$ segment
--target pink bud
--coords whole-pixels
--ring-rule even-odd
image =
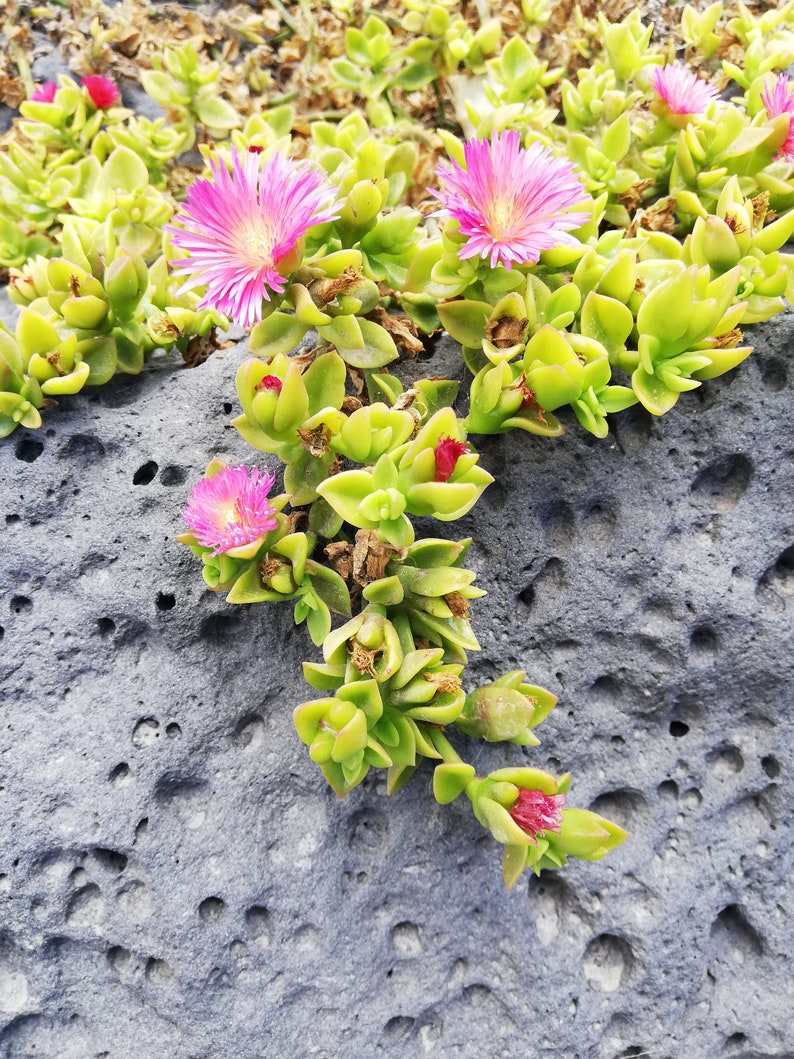
[[[88,75],[82,78],[82,85],[86,90],[91,101],[97,109],[107,109],[119,101],[120,93],[116,84],[110,79],[96,75]]]
[[[30,101],[52,103],[58,87],[56,83],[52,81],[46,81],[37,87],[30,98]]]
[[[561,795],[546,795],[540,790],[519,789],[518,799],[508,811],[514,822],[535,841],[546,831],[559,832],[562,819],[562,809],[565,804],[565,798]]]
[[[466,443],[457,441],[450,437],[441,437],[435,448],[436,472],[435,481],[440,482],[447,482],[454,471],[458,459],[467,449]]]
[[[281,392],[283,384],[282,380],[276,376],[272,375],[267,375],[262,378],[260,382],[255,385],[255,390],[275,390],[277,394]]]

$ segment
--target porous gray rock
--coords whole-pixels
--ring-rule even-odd
[[[45,410],[43,429],[18,432],[0,446],[4,565],[0,670],[0,1055],[9,1059],[245,1059],[354,1056],[621,1059],[782,1059],[792,1054],[791,933],[792,610],[794,606],[791,397],[787,372],[794,322],[789,315],[752,330],[757,352],[735,372],[687,396],[661,421],[635,409],[618,415],[605,442],[587,436],[573,420],[559,441],[516,435],[478,440],[483,462],[497,478],[469,517],[433,531],[475,540],[469,559],[490,594],[472,608],[482,654],[472,658],[468,679],[481,683],[518,666],[561,697],[534,750],[471,744],[470,757],[480,771],[518,761],[574,774],[570,801],[610,815],[630,830],[629,840],[600,864],[577,863],[503,891],[499,850],[462,801],[441,809],[432,800],[428,767],[391,799],[374,773],[343,802],[333,796],[292,730],[292,708],[313,694],[302,682],[300,662],[318,655],[285,606],[234,607],[204,589],[198,561],[174,540],[187,492],[212,456],[253,463],[251,451],[228,423],[236,409],[232,376],[246,349],[241,343],[192,370],[161,357],[140,378],[122,378]],[[422,372],[460,371],[452,343],[439,342]]]

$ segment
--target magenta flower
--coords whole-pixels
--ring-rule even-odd
[[[546,831],[559,832],[562,819],[562,809],[565,804],[565,797],[561,795],[546,795],[541,791],[521,788],[519,792],[518,799],[508,811],[514,822],[536,842]]]
[[[91,101],[97,109],[107,109],[119,101],[120,93],[116,84],[110,79],[96,75],[88,75],[82,78],[82,85],[86,90]]]
[[[781,73],[777,77],[773,87],[765,86],[761,94],[761,100],[770,118],[775,118],[786,113],[789,118],[789,127],[787,137],[775,156],[776,160],[782,158],[788,161],[794,161],[794,96],[794,86],[789,81],[786,75]]]
[[[45,81],[35,89],[30,98],[31,101],[51,103],[54,99],[58,87],[56,83],[52,81]]]
[[[666,117],[673,115],[688,117],[703,113],[711,102],[719,97],[717,90],[710,82],[698,78],[696,74],[679,63],[673,63],[663,67],[655,66],[649,76],[651,86],[658,96],[661,106],[657,103],[657,110],[652,106],[654,112]]]
[[[447,482],[453,473],[458,459],[467,449],[466,443],[447,437],[442,436],[434,450],[436,465],[435,482]]]
[[[198,543],[213,549],[210,556],[215,556],[258,543],[267,532],[277,527],[274,509],[270,503],[268,495],[275,482],[275,476],[268,471],[261,475],[256,467],[250,468],[243,465],[234,467],[226,466],[213,476],[204,478],[197,482],[183,512],[183,518],[190,527]]]
[[[535,264],[542,251],[562,246],[575,246],[579,243],[569,232],[590,220],[590,212],[564,212],[576,204],[583,205],[586,193],[570,162],[554,158],[549,150],[536,143],[523,150],[518,132],[492,133],[491,140],[472,140],[464,145],[465,170],[454,160],[450,166],[440,164],[436,171],[443,187],[434,193],[444,205],[438,214],[458,220],[460,233],[469,240],[458,254],[463,259],[479,256],[490,259],[491,268],[500,262],[510,271],[513,264]]]
[[[311,226],[336,219],[335,191],[320,171],[307,162],[297,162],[277,153],[262,164],[259,152],[250,151],[242,158],[231,148],[232,172],[228,171],[220,157],[211,162],[212,181],[199,179],[190,187],[186,203],[177,219],[183,227],[170,227],[172,245],[189,252],[190,258],[172,261],[172,267],[189,276],[179,292],[207,285],[199,307],[213,307],[248,328],[262,319],[262,303],[285,290],[286,278],[300,263],[303,237]]]

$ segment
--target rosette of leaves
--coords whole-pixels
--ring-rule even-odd
[[[255,355],[268,359],[291,352],[310,330],[316,330],[321,342],[337,351],[346,364],[359,369],[377,369],[398,358],[398,351],[391,334],[375,320],[368,318],[379,305],[380,295],[376,283],[363,274],[363,253],[356,249],[338,251],[308,260],[293,276],[293,283],[280,299],[275,299],[266,306],[266,315],[252,330],[249,348]]]
[[[731,369],[748,356],[753,347],[739,347],[742,334],[736,329],[746,310],[746,302],[735,302],[740,276],[739,265],[712,280],[710,267],[686,266],[683,261],[657,259],[641,262],[637,269],[647,289],[636,316],[637,352],[628,351],[621,359],[621,367],[632,371],[632,387],[643,405],[655,415],[663,415],[676,403],[681,393],[698,387],[703,380],[716,377]]]
[[[463,346],[464,361],[475,374],[471,389],[467,428],[474,433],[501,433],[517,427],[542,436],[559,436],[563,429],[552,412],[569,403],[583,426],[600,438],[607,434],[606,415],[636,403],[636,398],[629,388],[612,384],[609,351],[593,332],[602,333],[591,323],[593,301],[581,312],[582,334],[565,330],[576,320],[582,306],[581,291],[575,282],[565,283],[553,291],[534,274],[527,275],[523,291],[508,294],[492,307],[489,303],[463,299],[441,304],[437,310],[444,326]],[[618,321],[611,321],[611,340],[625,339],[633,326],[633,315],[623,304],[618,304]],[[618,284],[606,282],[605,289],[615,290]]]
[[[430,63],[438,73],[446,77],[456,73],[462,64],[473,73],[480,74],[484,71],[487,57],[497,52],[502,38],[502,28],[498,19],[491,18],[475,29],[460,15],[452,15],[448,9],[449,5],[427,0],[408,0],[406,7],[410,10],[403,23],[406,30],[417,35],[407,46],[406,51],[410,57],[424,64]]]
[[[765,192],[750,199],[742,193],[738,177],[733,177],[726,184],[717,203],[715,215],[705,214],[698,217],[683,247],[682,256],[683,262],[710,267],[712,275],[720,276],[738,265],[740,272],[736,296],[748,304],[740,322],[750,324],[768,319],[785,308],[784,296],[792,292],[791,270],[792,256],[779,252],[794,234],[794,208],[766,223],[770,195]]]
[[[428,61],[413,61],[408,49],[396,46],[389,26],[375,14],[370,14],[361,29],[349,26],[345,35],[346,59],[335,59],[330,64],[330,69],[338,84],[355,92],[364,99],[369,120],[376,126],[388,126],[394,123],[394,102],[389,94],[394,87],[410,92],[421,88],[437,78],[436,68]]]
[[[17,338],[10,331],[5,324],[0,321],[0,437],[6,437],[20,425],[29,428],[37,428],[42,424],[39,410],[45,399],[39,384],[27,371],[27,363],[30,358],[27,349],[23,351]]]
[[[462,665],[444,660],[444,648],[417,648],[406,615],[370,602],[361,613],[328,636],[323,646],[325,664],[304,663],[305,678],[318,690],[335,690],[334,696],[301,704],[295,711],[296,730],[336,793],[343,796],[360,783],[371,766],[388,768],[387,790],[392,793],[406,781],[416,766],[417,755],[439,757],[428,735],[428,727],[452,723],[461,712],[465,699],[460,680]]]
[[[186,351],[192,336],[207,336],[214,326],[227,322],[213,310],[197,310],[198,296],[172,294],[163,256],[149,269],[140,254],[117,243],[113,227],[107,222],[93,227],[74,219],[66,221],[60,236],[62,257],[32,259],[22,271],[12,270],[9,293],[13,301],[22,306],[16,327],[16,339],[21,357],[23,377],[35,381],[45,397],[76,393],[85,385],[102,385],[118,371],[136,375],[142,370],[145,354],[158,346]]]
[[[174,128],[183,136],[181,151],[189,150],[195,145],[197,124],[204,126],[211,139],[222,139],[240,124],[240,116],[232,105],[221,97],[219,84],[220,64],[201,57],[190,40],[178,48],[165,48],[162,58],[156,54],[152,55],[153,70],[141,70],[141,82],[145,90],[165,111]]]
[[[437,449],[444,439],[465,447],[465,432],[451,407],[437,412],[421,427],[414,438],[380,456],[372,468],[343,471],[317,485],[317,492],[342,519],[355,527],[378,531],[383,538],[398,547],[407,547],[414,542],[414,530],[408,515],[420,516],[429,515],[443,521],[458,519],[471,508],[493,478],[490,474],[478,465],[479,457],[475,451],[461,451],[448,478],[439,476]]]

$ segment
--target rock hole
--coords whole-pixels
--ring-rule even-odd
[[[270,934],[270,914],[265,906],[254,905],[245,912],[245,921],[247,928],[260,945],[265,945],[269,944]]]
[[[111,968],[117,973],[122,974],[129,968],[131,954],[129,950],[121,946],[112,946],[107,951],[106,958]]]
[[[138,721],[133,730],[132,737],[132,743],[137,748],[142,748],[150,745],[156,741],[160,735],[160,723],[155,717],[146,717]]]
[[[133,485],[147,485],[151,483],[155,477],[158,471],[158,464],[154,461],[148,461],[137,469],[133,476]]]
[[[12,597],[10,604],[10,608],[11,612],[17,615],[25,613],[31,610],[33,606],[33,601],[29,598],[21,595]]]
[[[165,731],[168,738],[173,739],[180,737],[182,733],[181,727],[175,722],[171,722],[166,727]]]
[[[17,514],[8,514],[5,518],[6,525],[15,525],[21,521],[21,517]]]
[[[30,463],[34,462],[42,454],[44,447],[43,443],[38,440],[30,438],[20,438],[15,447],[15,457],[22,462]]]
[[[714,654],[719,650],[719,638],[717,632],[709,625],[705,624],[696,627],[691,634],[690,639],[690,649],[694,656],[706,656]]]
[[[134,842],[136,843],[144,838],[148,830],[148,826],[149,822],[148,817],[143,817],[135,827]]]
[[[787,371],[786,366],[783,361],[773,357],[765,357],[761,362],[761,374],[764,385],[772,392],[777,392],[785,388],[787,384]]]
[[[91,850],[92,856],[102,868],[115,874],[120,874],[126,869],[128,862],[127,856],[112,849],[104,847],[96,847]]]
[[[744,767],[744,761],[741,753],[738,748],[730,744],[724,744],[706,754],[706,760],[715,776],[725,778],[735,775],[742,771]]]
[[[411,922],[405,921],[395,925],[391,933],[392,943],[397,953],[402,956],[414,956],[421,952],[423,948],[418,926]]]
[[[169,487],[182,485],[186,480],[188,476],[188,472],[186,468],[175,465],[166,465],[163,469],[160,475],[160,480],[163,485]]]
[[[223,402],[223,411],[225,415],[231,414],[233,408],[232,403],[228,402]]]
[[[675,720],[670,723],[669,731],[672,736],[676,738],[680,738],[687,735],[690,730],[689,726],[685,722]]]
[[[710,934],[720,954],[724,956],[730,955],[735,962],[743,963],[747,955],[760,956],[763,950],[762,942],[758,933],[748,921],[740,907],[735,904],[727,905],[718,915],[711,926]]]
[[[223,900],[218,897],[213,896],[205,899],[199,904],[198,911],[199,916],[204,922],[211,923],[215,923],[220,919],[225,907]]]
[[[75,458],[87,465],[105,456],[106,452],[104,444],[94,435],[76,434],[69,438],[68,442],[60,448],[58,453],[59,457]]]
[[[156,985],[163,986],[170,984],[173,977],[173,970],[166,961],[152,957],[147,961],[145,971],[146,979]]]
[[[742,454],[731,454],[722,457],[710,464],[698,473],[691,486],[691,491],[700,496],[718,511],[728,510],[736,504],[751,483],[754,472],[754,466],[750,459]]]
[[[396,1041],[403,1039],[409,1034],[415,1025],[415,1021],[412,1017],[406,1016],[395,1016],[388,1021],[384,1027],[384,1034],[389,1040]]]
[[[115,786],[121,787],[129,785],[132,780],[130,766],[125,762],[121,762],[114,767],[110,772],[108,776],[109,782]]]
[[[770,779],[775,779],[779,776],[781,769],[779,761],[772,755],[768,755],[761,759],[761,765],[764,772]]]
[[[156,606],[159,611],[168,611],[174,608],[176,604],[175,594],[159,592],[156,598]]]
[[[116,625],[114,621],[106,616],[97,620],[96,625],[98,634],[102,639],[106,639],[114,633],[116,629]]]
[[[670,800],[678,800],[679,789],[677,783],[670,779],[661,782],[657,787],[657,792],[660,797]]]
[[[624,979],[630,975],[634,965],[634,957],[632,949],[626,940],[616,935],[605,933],[594,938],[586,948],[582,964],[585,976],[592,987],[603,992],[613,992],[619,988]]]

